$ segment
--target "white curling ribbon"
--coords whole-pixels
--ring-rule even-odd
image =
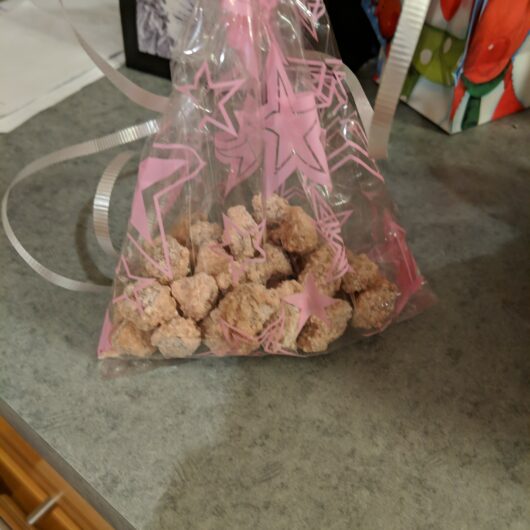
[[[121,171],[126,164],[135,154],[133,151],[125,151],[115,156],[105,169],[98,184],[94,198],[92,211],[93,215],[93,224],[96,237],[98,243],[105,253],[115,258],[118,258],[118,253],[113,244],[110,236],[109,219],[110,200],[115,183],[119,176]]]
[[[20,171],[8,187],[3,197],[1,207],[1,214],[2,224],[7,237],[12,246],[29,267],[46,280],[51,283],[72,291],[99,292],[106,291],[110,286],[97,284],[89,281],[80,281],[72,279],[57,273],[44,266],[27,251],[15,234],[10,223],[8,215],[8,203],[10,194],[14,187],[25,179],[46,168],[61,162],[94,154],[150,136],[159,130],[159,124],[157,120],[150,120],[141,124],[125,128],[111,134],[67,147],[48,154],[31,162]],[[110,200],[111,186],[108,190],[109,194],[107,204]],[[100,194],[100,203],[104,200]]]

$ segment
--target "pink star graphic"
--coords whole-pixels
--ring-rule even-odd
[[[163,158],[149,157],[140,164],[139,175],[131,212],[130,223],[146,241],[151,242],[151,221],[148,217],[144,200],[144,195],[145,190],[169,177],[169,184],[155,192],[152,196],[152,200],[156,222],[161,239],[165,260],[165,267],[162,267],[149,256],[141,245],[129,231],[127,238],[143,257],[164,274],[171,278],[171,267],[167,241],[164,225],[164,213],[172,206],[179,196],[183,186],[186,182],[197,178],[205,164],[194,149],[188,146],[180,144],[172,144],[164,147],[172,150],[173,158]],[[157,148],[163,148],[159,144]]]
[[[119,261],[115,273],[118,278],[122,273],[122,268],[125,275],[126,280],[134,281],[133,296],[131,297],[124,293],[119,296],[117,296],[112,299],[112,303],[115,304],[123,300],[130,300],[135,304],[139,312],[144,311],[138,297],[138,292],[139,292],[155,282],[152,278],[141,277],[131,273],[127,259],[122,255]]]
[[[243,109],[234,112],[239,126],[237,137],[223,132],[218,132],[215,136],[215,147],[217,159],[230,166],[228,177],[223,191],[225,198],[232,189],[251,175],[259,166],[259,159],[261,155],[262,145],[260,133],[262,129],[260,121],[260,110],[253,99],[248,97],[245,102]]]
[[[211,76],[207,62],[205,61],[195,74],[193,84],[180,86],[175,87],[177,91],[188,95],[193,98],[199,107],[201,107],[201,92],[206,85],[207,91],[213,91],[216,100],[221,94],[225,94],[217,101],[217,108],[220,115],[220,119],[216,119],[211,116],[207,116],[202,119],[198,127],[202,128],[207,122],[236,137],[236,130],[229,116],[225,105],[230,99],[241,87],[245,81],[244,79],[239,79],[224,81],[213,82]],[[205,84],[201,83],[203,78],[205,79]]]
[[[310,92],[295,93],[281,59],[280,52],[273,48],[269,54],[267,82],[267,103],[264,108],[264,136],[265,148],[264,159],[265,181],[265,195],[269,196],[284,183],[294,171],[299,170],[303,178],[331,188],[331,183],[325,150],[322,141],[322,132],[314,94]]]
[[[259,255],[258,257],[246,259],[243,263],[253,263],[262,262],[266,259],[263,243],[266,221],[264,220],[258,224],[255,228],[248,230],[243,229],[233,222],[232,219],[224,214],[222,214],[224,228],[222,236],[222,243],[224,246],[228,246],[233,242],[234,234],[243,236],[245,235],[249,235],[255,250]]]
[[[285,328],[285,309],[283,303],[279,312],[278,318],[273,320],[262,332],[259,337],[260,343],[263,349],[266,353],[277,354],[282,353],[287,354],[291,353],[282,347],[281,341],[283,337]]]
[[[232,281],[234,285],[237,285],[247,269],[246,268],[245,263],[241,263],[236,261],[233,256],[227,254],[224,249],[222,244],[215,242],[210,244],[211,250],[225,260],[228,256],[228,268],[231,275]]]
[[[99,357],[103,354],[111,349],[111,337],[112,325],[109,314],[108,308],[105,315],[99,342],[97,352]]]
[[[149,157],[140,162],[138,177],[132,205],[130,220],[131,223],[142,237],[148,241],[151,241],[151,237],[146,209],[143,194],[146,189],[166,178],[174,173],[185,164],[185,160],[175,159],[164,159],[153,157]]]
[[[328,274],[329,281],[333,281],[340,278],[348,272],[352,270],[347,259],[346,250],[342,241],[338,243],[334,241],[330,243],[330,245],[334,252],[332,263]]]
[[[233,242],[234,234],[243,236],[249,233],[242,229],[232,221],[232,219],[223,213],[222,215],[224,228],[222,236],[222,242],[224,246],[228,246]]]
[[[257,343],[261,346],[266,353],[276,354],[295,355],[295,353],[290,352],[282,347],[281,340],[284,334],[285,318],[285,311],[283,305],[280,311],[278,317],[268,324],[259,336],[252,336],[242,331],[235,326],[229,324],[223,318],[219,321],[224,338],[229,347],[217,352],[212,352],[216,355],[226,355],[232,349],[237,350],[241,345],[246,343],[250,344]]]
[[[317,228],[322,237],[326,240],[333,253],[333,257],[331,266],[328,272],[328,277],[330,281],[341,277],[351,269],[347,260],[345,246],[341,234],[342,228],[353,212],[352,210],[345,210],[337,215],[326,198],[322,196],[318,189],[314,186],[306,186],[306,192],[310,199],[315,218]]]
[[[387,209],[384,213],[384,224],[386,236],[386,240],[382,250],[376,248],[376,252],[379,250],[380,258],[385,261],[393,264],[395,271],[395,280],[399,288],[401,295],[396,307],[398,313],[402,310],[410,298],[422,285],[423,279],[419,273],[416,263],[411,251],[406,242],[406,232],[401,226],[397,224],[390,212]]]
[[[147,280],[147,278],[136,275],[131,272],[130,268],[129,263],[125,256],[122,254],[115,269],[115,277],[120,279],[122,282],[123,274],[126,280]]]
[[[313,277],[310,273],[306,279],[303,286],[303,292],[287,296],[283,300],[288,303],[299,308],[300,312],[298,328],[299,333],[309,318],[313,315],[319,318],[325,322],[329,322],[325,311],[327,307],[335,303],[335,300],[321,292],[315,282]]]
[[[308,193],[317,222],[317,227],[322,234],[329,233],[339,233],[353,212],[353,210],[343,210],[342,212],[336,213],[335,212],[326,198],[321,195],[315,187],[308,187]]]
[[[348,118],[344,119],[337,118],[331,122],[327,129],[328,140],[330,141],[338,137],[342,144],[329,155],[330,169],[332,174],[349,162],[353,162],[367,171],[378,179],[384,182],[384,179],[377,166],[375,160],[370,157],[366,148],[365,134],[358,122],[357,114],[354,112]]]
[[[297,185],[286,188],[284,183],[280,189],[279,195],[289,201],[294,201],[292,200],[297,199],[305,201],[307,198],[303,190]]]
[[[252,344],[256,342],[257,338],[249,335],[243,332],[236,327],[229,324],[224,319],[220,319],[219,322],[224,338],[229,347],[228,349],[224,348],[215,354],[222,356],[235,353],[229,350],[231,349],[237,350],[242,343]]]
[[[289,65],[294,65],[295,71],[301,64],[308,69],[312,80],[315,97],[318,108],[330,108],[334,100],[338,101],[332,112],[336,113],[341,106],[347,104],[348,100],[348,95],[343,83],[345,76],[343,69],[343,64],[339,59],[329,58],[324,61],[313,59],[305,59],[293,57],[288,58]]]
[[[365,150],[367,149],[368,139],[362,125],[361,125],[359,116],[357,111],[352,111],[345,119],[338,116],[328,125],[327,130],[329,139],[333,138],[338,135],[345,136],[350,138],[356,138]],[[333,130],[332,134],[328,133]]]
[[[246,269],[245,263],[240,263],[236,261],[232,258],[232,260],[229,265],[229,270],[234,285],[238,285],[240,280],[245,273]]]
[[[326,11],[323,0],[310,0],[303,2],[296,2],[298,16],[302,24],[307,30],[313,38],[314,40],[318,41],[317,27],[319,19],[326,13]]]

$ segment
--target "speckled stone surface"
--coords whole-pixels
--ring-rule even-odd
[[[327,357],[302,360],[279,358],[192,361],[109,380],[102,378],[94,355],[107,296],[76,294],[49,285],[26,267],[0,234],[0,398],[136,528],[146,530],[176,529],[437,529],[524,530],[528,528],[530,472],[529,447],[529,278],[530,114],[526,112],[450,138],[405,106],[400,107],[392,138],[391,163],[382,165],[420,266],[440,299],[437,305],[415,319],[387,330],[383,335]],[[60,272],[99,279],[113,264],[95,250],[88,211],[98,176],[114,152],[50,168],[13,194],[11,213],[15,228],[30,251]],[[99,81],[0,139],[0,188],[27,162],[52,150],[143,120],[150,115],[129,103],[105,81]],[[129,176],[119,183],[113,207],[114,236],[118,242],[123,235],[134,182],[134,165],[128,165]],[[166,82],[130,71],[131,77],[159,93],[168,89]]]

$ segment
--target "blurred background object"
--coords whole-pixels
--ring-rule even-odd
[[[413,108],[451,134],[522,110],[530,105],[530,0],[512,0],[508,8],[505,0],[431,0],[429,11],[402,91],[402,98]],[[390,48],[401,9],[401,0],[363,0],[363,5],[381,45],[377,73],[381,72]]]
[[[354,71],[364,64],[368,60],[377,55],[379,45],[375,32],[371,26],[370,22],[363,11],[360,0],[349,1],[339,0],[326,0],[325,2],[339,47],[342,59],[347,66]]]
[[[171,49],[175,39],[186,23],[187,17],[192,13],[194,0],[120,0],[120,6],[127,67],[170,78],[169,59],[171,55]],[[360,0],[346,2],[339,0],[326,0],[325,2],[344,62],[354,71],[370,58],[376,56],[378,49],[378,41],[368,19],[363,11]]]
[[[62,16],[59,2],[55,0],[6,0],[0,3],[0,54],[2,61],[0,72],[0,133],[10,131],[39,112],[50,107],[103,76],[80,46],[68,24]],[[98,52],[115,67],[122,65],[124,61],[118,6],[116,0],[63,0],[70,18],[82,35],[97,48]]]
[[[402,98],[413,108],[451,134],[508,115],[530,106],[530,0],[512,0],[509,10],[503,0],[432,0],[402,93]],[[0,3],[0,51],[2,58],[0,77],[0,133],[10,131],[37,113],[55,104],[102,76],[79,45],[68,23],[63,19],[58,0],[5,0]],[[170,78],[169,58],[173,44],[191,12],[195,0],[119,0],[119,9],[117,0],[65,0],[68,16],[90,45],[116,68],[124,63],[124,53],[128,67]],[[354,71],[369,59],[378,55],[378,73],[383,68],[400,15],[403,0],[355,0],[348,2],[325,0],[343,60]]]
[[[171,56],[171,50],[176,38],[182,30],[193,8],[194,0],[120,0],[120,8],[123,36],[127,66],[142,71],[163,77],[170,78],[169,60]]]

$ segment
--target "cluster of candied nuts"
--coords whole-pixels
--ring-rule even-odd
[[[150,259],[143,262],[143,276],[149,278],[148,283],[127,285],[121,298],[114,304],[112,318],[114,326],[111,336],[112,350],[105,355],[147,357],[158,351],[166,358],[180,358],[192,356],[203,343],[214,354],[250,355],[264,345],[262,339],[275,322],[282,322],[274,344],[278,350],[310,354],[325,351],[331,343],[345,333],[348,325],[364,330],[380,329],[391,318],[398,294],[396,286],[383,276],[378,266],[364,254],[346,253],[351,270],[340,279],[330,280],[328,272],[333,260],[332,251],[320,238],[313,220],[301,207],[291,205],[283,198],[275,194],[264,204],[259,194],[252,198],[252,214],[243,206],[229,207],[226,214],[230,229],[224,231],[219,224],[209,222],[203,217],[177,224],[163,242],[159,237],[144,248]],[[299,330],[301,308],[286,301],[288,297],[301,293],[310,277],[321,294],[334,300],[325,307],[326,320],[311,314]],[[267,241],[263,243],[261,258],[256,243],[263,221],[266,225]]]

